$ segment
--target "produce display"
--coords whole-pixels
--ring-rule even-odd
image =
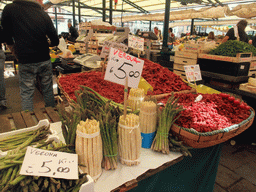
[[[163,109],[160,113],[159,117],[157,130],[156,135],[152,144],[151,149],[155,151],[160,151],[163,153],[169,154],[170,150],[169,149],[169,142],[168,138],[170,129],[173,123],[178,119],[179,119],[180,114],[179,113],[183,110],[182,106],[177,105],[178,99],[177,97],[176,100],[173,94],[168,99]]]
[[[256,56],[256,49],[253,45],[240,41],[234,40],[230,40],[226,42],[221,44],[217,47],[209,52],[209,54],[216,55],[226,56],[235,57],[237,53],[245,53],[252,52],[253,56]]]
[[[45,141],[45,137],[51,133],[49,127],[50,126],[40,126],[37,130],[31,131],[24,133],[18,133],[15,135],[6,137],[5,139],[9,139],[8,144],[12,150],[8,149],[7,154],[0,158],[0,191],[3,192],[33,191],[33,192],[40,191],[44,192],[53,191],[68,191],[72,192],[79,191],[82,184],[87,182],[87,178],[84,174],[80,174],[78,180],[71,180],[51,178],[47,177],[31,176],[20,175],[19,173],[21,168],[26,151],[26,147],[33,145],[34,148],[71,153],[70,146],[65,144],[61,142],[57,143],[52,140]],[[22,141],[22,137],[26,137],[26,141],[22,143],[17,142],[20,138]],[[42,138],[42,140],[39,139]]]
[[[68,94],[70,98],[76,101],[75,90],[79,90],[81,85],[89,87],[101,95],[118,103],[122,103],[123,101],[124,90],[124,86],[104,80],[102,72],[94,71],[89,72],[75,73],[66,75],[59,78],[59,83],[64,91]],[[169,70],[165,68],[158,64],[146,59],[142,59],[144,60],[144,65],[143,69],[142,76],[147,82],[153,86],[153,92],[150,94],[157,95],[167,93],[183,91],[184,90],[191,90],[191,87],[184,83],[180,77]]]
[[[131,113],[125,116],[124,115],[120,116],[119,122],[118,125],[118,130],[119,154],[121,163],[130,166],[134,165],[138,165],[140,162],[139,160],[141,148],[141,134],[139,126],[139,116],[136,115]]]
[[[140,108],[141,103],[144,99],[145,95],[144,93],[144,89],[138,88],[131,88],[129,93],[128,100],[128,105],[131,109],[133,111],[139,110]]]
[[[180,126],[186,128],[192,128],[199,132],[211,132],[211,131],[223,129],[232,125],[241,123],[241,122],[249,117],[251,113],[250,111],[250,107],[245,103],[228,94],[224,93],[218,94],[202,94],[202,100],[195,102],[195,100],[199,94],[177,94],[174,96],[179,98],[178,104],[182,106],[185,110],[181,112],[180,116],[175,123]],[[161,102],[166,103],[168,98],[164,98]]]
[[[99,122],[94,119],[93,120],[89,119],[85,120],[87,121],[79,121],[81,122],[77,125],[76,138],[76,143],[75,148],[78,155],[78,162],[80,166],[80,167],[84,173],[88,173],[92,178],[97,179],[100,175],[102,173],[101,164],[103,158],[102,153],[102,141],[100,133]]]

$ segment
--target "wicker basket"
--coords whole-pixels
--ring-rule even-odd
[[[202,133],[195,131],[197,130],[181,127],[175,124],[171,127],[172,133],[173,135],[178,137],[180,141],[181,140],[188,146],[195,148],[204,148],[216,145],[226,141],[237,135],[241,133],[251,126],[253,122],[255,115],[255,111],[251,108],[251,114],[247,119],[243,121],[239,124],[236,124],[229,127],[223,129],[210,132]]]
[[[64,76],[67,76],[64,74],[59,74],[59,76],[57,78],[57,83],[58,87],[63,94],[66,99],[69,103],[73,101],[72,100],[69,96],[64,90],[59,82],[59,79]],[[152,97],[158,100],[162,99],[167,96],[171,95],[173,93],[163,93],[165,94],[154,95],[150,96]],[[172,92],[175,93],[196,93],[196,89],[195,88],[191,88],[191,90],[185,90],[177,92]],[[146,96],[147,99],[149,96]],[[83,73],[85,72],[80,72]],[[93,71],[92,69],[91,71]],[[89,70],[88,72],[90,72]]]

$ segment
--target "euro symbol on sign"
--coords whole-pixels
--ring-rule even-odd
[[[110,69],[110,73],[114,72],[113,71],[113,67]]]

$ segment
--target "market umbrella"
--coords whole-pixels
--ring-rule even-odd
[[[256,15],[256,3],[252,3],[250,4],[244,4],[238,5],[232,9],[228,15],[230,16],[235,15],[238,17],[243,18],[248,18],[255,17]]]

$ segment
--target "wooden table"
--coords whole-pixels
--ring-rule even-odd
[[[20,111],[22,112],[20,112],[3,115],[0,116],[0,133],[6,132],[18,129],[25,128],[37,125],[39,121],[44,119],[48,119],[50,123],[52,123],[60,121],[60,119],[56,108],[48,107],[44,108],[36,109],[32,112]]]

